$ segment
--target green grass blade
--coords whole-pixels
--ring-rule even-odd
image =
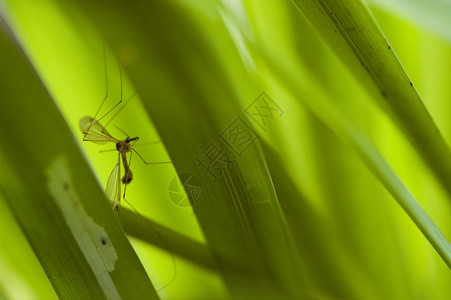
[[[164,251],[168,251],[184,258],[203,267],[217,271],[218,267],[215,262],[208,248],[204,245],[187,237],[182,235],[143,216],[132,212],[128,209],[125,208],[121,209],[120,218],[126,232],[132,236],[152,244],[160,248]]]
[[[219,60],[214,54],[211,44],[198,30],[191,20],[177,10],[177,6],[156,2],[133,6],[120,2],[99,1],[94,5],[88,1],[79,1],[78,5],[100,29],[116,53],[120,54],[122,45],[131,45],[140,55],[135,62],[123,63],[153,121],[177,171],[197,174],[203,186],[203,198],[193,209],[232,295],[244,297],[250,293],[264,297],[299,293],[296,283],[299,278],[299,269],[290,234],[285,225],[284,217],[280,209],[262,153],[256,141],[241,157],[228,150],[234,165],[218,174],[217,179],[200,167],[196,160],[209,145],[216,143],[222,149],[229,149],[219,136],[237,117],[244,118],[235,94]],[[98,18],[100,12],[104,17]]]
[[[294,95],[302,95],[296,97],[303,106],[319,120],[349,144],[355,150],[362,160],[372,172],[380,181],[409,216],[429,241],[446,264],[451,268],[451,246],[448,240],[442,233],[439,228],[427,214],[401,181],[393,170],[369,139],[365,136],[333,108],[325,99],[326,95],[318,93],[315,95],[311,95],[305,90],[299,87],[297,80],[296,72],[290,67],[280,67],[273,62],[269,57],[266,57],[269,65],[279,77],[281,83],[287,87]]]
[[[40,264],[17,222],[3,196],[0,196],[0,217],[2,230],[0,237],[0,263],[2,272],[0,272],[0,295],[5,299],[22,299],[26,300],[31,299],[58,299],[56,294]],[[14,284],[6,284],[11,282]]]
[[[121,287],[140,285],[143,265],[162,298],[175,299],[365,299],[449,299],[450,261],[448,196],[431,172],[431,159],[422,159],[436,151],[447,157],[447,148],[433,129],[434,125],[416,93],[365,7],[356,1],[298,1],[309,14],[305,19],[290,1],[210,1],[194,0],[121,2],[117,0],[51,0],[31,1],[7,0],[1,9],[55,104],[49,99],[35,77],[18,76],[23,68],[8,66],[0,86],[17,103],[1,102],[0,158],[3,169],[0,191],[15,212],[23,211],[27,232],[32,245],[45,245],[45,231],[54,245],[62,240],[66,251],[52,266],[51,278],[59,295],[74,285],[54,281],[74,273],[77,280],[89,280],[85,297],[103,298],[77,241],[66,222],[81,214],[79,208],[60,210],[60,199],[80,199],[84,211],[132,256],[121,259]],[[377,18],[413,79],[446,139],[450,137],[445,63],[451,52],[440,39],[382,13]],[[147,162],[174,162],[170,164],[144,165],[136,153],[130,156],[133,175],[119,218],[114,218],[102,191],[118,155],[113,144],[84,143],[77,123],[86,115],[94,115],[107,89],[109,94],[100,114],[107,112],[121,98],[133,100],[119,106],[102,123],[115,138],[140,137],[135,148]],[[7,274],[19,277],[9,266],[21,266],[3,254],[18,246],[0,247],[0,268],[7,271],[0,275],[0,299],[4,290],[7,298],[15,288]],[[268,112],[268,126],[259,126],[247,109],[263,91],[283,112],[282,117],[260,103],[253,107]],[[246,127],[253,140],[242,153],[235,152],[229,141],[240,136],[236,132]],[[430,135],[431,145],[412,147],[410,142]],[[117,219],[121,222],[140,260],[130,250]],[[85,150],[92,172],[88,170],[76,147]],[[393,84],[379,78],[389,72]],[[14,239],[13,234],[5,235],[0,243]],[[412,133],[425,124],[427,132]],[[48,216],[40,226],[34,219]],[[16,64],[6,56],[0,62]],[[192,198],[190,206],[181,188]],[[36,250],[41,261],[47,257]],[[140,274],[126,273],[136,268]],[[54,157],[65,156],[67,163]],[[77,224],[87,224],[81,217]]]
[[[372,94],[374,98],[389,112],[395,122],[405,133],[408,138],[434,173],[446,191],[451,195],[451,185],[449,181],[451,177],[451,153],[437,127],[426,109],[421,98],[397,58],[394,51],[365,6],[358,0],[322,1],[318,0],[314,1],[294,0],[295,5],[300,9],[330,46],[348,66],[348,67]]]
[[[108,206],[104,195],[79,151],[71,133],[46,90],[2,21],[0,33],[0,47],[2,51],[0,58],[0,86],[2,93],[0,127],[0,138],[4,141],[0,147],[2,171],[0,179],[0,188],[34,250],[55,290],[59,297],[65,299],[126,299],[159,298],[137,257],[120,227],[116,217]]]
[[[333,222],[320,211],[310,204],[308,197],[296,184],[287,172],[284,166],[284,160],[271,145],[265,144],[264,149],[265,155],[278,197],[292,231],[296,233],[295,240],[297,248],[302,256],[303,263],[307,269],[314,286],[310,293],[318,298],[324,298],[328,295],[334,295],[338,298],[345,299],[353,298],[378,299],[383,298],[383,293],[377,289],[365,270],[365,266],[360,265],[356,257],[347,252],[343,241],[337,238],[339,234]],[[355,285],[350,286],[345,283],[354,281]],[[331,244],[334,245],[334,252],[329,249]]]

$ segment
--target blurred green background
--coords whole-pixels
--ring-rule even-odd
[[[451,140],[450,111],[451,39],[449,34],[451,7],[446,1],[392,1],[372,0],[367,3],[339,1],[162,1],[113,2],[4,0],[0,4],[3,32],[8,27],[32,65],[72,133],[70,149],[81,152],[98,181],[80,178],[76,189],[103,189],[117,158],[117,152],[98,153],[115,147],[84,142],[77,123],[85,115],[94,115],[105,94],[104,61],[106,57],[109,96],[102,111],[107,112],[120,98],[121,84],[124,100],[137,93],[107,128],[114,136],[123,137],[115,125],[144,143],[158,140],[162,143],[136,148],[147,161],[172,161],[173,165],[146,166],[135,155],[132,164],[134,180],[127,188],[127,199],[140,214],[201,244],[213,257],[214,265],[201,265],[194,260],[194,248],[180,249],[186,257],[174,256],[174,247],[182,247],[170,233],[155,237],[153,242],[161,245],[161,240],[176,241],[158,248],[147,242],[131,237],[133,247],[160,297],[164,299],[294,298],[307,299],[447,299],[451,297],[449,265],[451,253],[446,237],[450,236],[450,183],[446,185],[447,160],[439,167],[428,155],[441,145],[440,136],[421,129],[429,114],[447,145]],[[54,291],[45,261],[39,261],[35,255],[46,241],[27,242],[27,224],[14,204],[15,196],[8,189],[9,173],[5,172],[0,196],[0,299],[39,299],[70,298]],[[393,103],[406,100],[397,94],[401,67],[387,63],[379,48],[373,49],[380,39],[372,36],[368,25],[380,28],[427,109],[423,113],[399,111],[379,100],[380,94],[374,87],[385,87],[377,72],[395,74],[393,84],[382,95]],[[195,174],[202,187],[202,197],[193,207],[179,207],[169,198],[170,183],[181,173]],[[239,116],[258,138],[241,154],[236,154],[220,137]],[[215,140],[234,162],[212,178],[195,160]],[[264,126],[245,112],[264,92],[273,110],[265,112]],[[39,128],[40,124],[24,117],[18,110],[11,128]],[[20,161],[21,147],[16,148],[17,157],[3,158],[1,162],[13,170]],[[360,18],[365,25],[361,31],[347,28],[346,21]],[[42,142],[54,138],[53,133],[37,130]],[[340,43],[363,51],[340,52]],[[30,166],[30,174],[45,174],[45,169]],[[316,15],[308,13],[316,4],[324,10]],[[450,159],[448,146],[436,150]],[[414,208],[417,200],[430,219]],[[83,160],[74,158],[73,164],[86,169]],[[77,283],[62,280],[59,285],[77,287]],[[62,267],[58,274],[70,276],[72,271]],[[6,108],[13,99],[5,96],[3,104]],[[16,147],[4,139],[2,147]],[[362,40],[353,37],[352,30],[361,34]],[[24,190],[31,185],[19,178]],[[119,65],[123,71],[123,82],[119,78]],[[332,24],[334,30],[317,24]],[[0,46],[0,56],[9,56]],[[348,63],[357,57],[361,64]],[[360,71],[371,75],[363,80]],[[146,222],[135,226],[150,227]]]

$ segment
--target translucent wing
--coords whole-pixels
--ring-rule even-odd
[[[112,206],[116,213],[119,213],[121,194],[121,190],[120,167],[120,153],[118,156],[118,160],[111,173],[108,179],[105,192]]]
[[[86,116],[79,120],[79,124],[80,128],[84,135],[83,141],[90,141],[102,144],[110,141],[114,142],[118,141],[108,133],[108,132],[98,121],[91,117]]]

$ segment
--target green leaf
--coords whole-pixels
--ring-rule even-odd
[[[405,132],[406,136],[437,177],[445,190],[451,195],[451,185],[448,180],[451,176],[451,153],[438,129],[424,105],[421,98],[397,58],[394,51],[365,6],[360,0],[321,1],[299,0],[293,1],[309,20],[318,32],[346,65],[372,94],[374,99],[386,109],[392,117],[394,122]]]
[[[119,57],[125,44],[141,54],[132,61],[121,60],[156,127],[178,173],[192,173],[199,178],[203,188],[202,200],[194,208],[195,214],[232,295],[239,296],[248,295],[249,291],[260,295],[299,294],[296,285],[300,272],[297,255],[291,243],[291,233],[287,230],[262,153],[257,142],[241,156],[234,156],[230,150],[228,156],[223,156],[228,146],[220,136],[237,117],[244,118],[232,86],[222,68],[221,62],[212,52],[213,45],[194,27],[185,26],[194,21],[177,12],[175,5],[156,2],[133,6],[125,5],[120,2],[98,2],[94,5],[87,1],[76,3],[100,29]],[[214,151],[210,147],[217,148],[222,159],[219,172],[214,169],[206,171],[197,160],[202,158],[206,151]],[[107,11],[108,15],[102,13],[104,17],[98,18],[99,13]],[[154,67],[157,60],[160,68]],[[127,24],[127,28],[123,28],[122,24]],[[162,35],[161,28],[166,29]]]
[[[116,224],[102,191],[117,158],[113,143],[99,145],[83,141],[77,124],[86,115],[94,116],[107,88],[108,96],[99,114],[107,113],[120,99],[132,101],[120,105],[101,122],[103,126],[114,115],[107,130],[115,137],[140,137],[134,148],[148,162],[172,161],[173,165],[144,165],[136,154],[132,155],[133,181],[129,184],[119,219],[148,274],[162,298],[215,299],[231,298],[374,299],[449,298],[449,243],[441,233],[449,236],[449,199],[421,159],[431,166],[431,160],[423,159],[430,150],[417,151],[408,143],[416,136],[406,126],[433,128],[419,97],[406,94],[405,77],[388,46],[368,59],[369,41],[381,45],[381,35],[370,15],[357,1],[331,3],[332,18],[317,11],[312,23],[326,25],[320,32],[322,36],[332,36],[330,45],[343,49],[338,57],[319,37],[290,1],[141,1],[130,3],[115,1],[25,1],[7,0],[4,14],[34,67],[64,118],[52,117],[39,107],[38,96],[24,98],[16,111],[33,122],[32,132],[45,127],[45,137],[18,139],[0,146],[6,168],[3,176],[20,179],[3,182],[1,190],[28,190],[26,173],[20,172],[4,157],[23,157],[31,174],[42,174],[31,187],[44,186],[38,193],[54,190],[58,184],[49,184],[49,178],[64,180],[62,169],[53,167],[51,159],[38,165],[31,162],[44,148],[63,149],[75,154],[68,161],[69,171],[79,174],[70,178],[87,188],[80,191],[94,196],[83,203],[101,221],[123,238],[122,228]],[[423,70],[412,77],[445,135],[450,137],[446,99],[450,89],[443,83],[438,90],[434,78],[444,77],[445,63],[429,68],[429,62],[449,56],[449,50],[442,45],[439,56],[409,49],[410,45],[425,41],[406,36],[395,19],[385,20],[383,15],[379,20],[408,70]],[[253,139],[244,151],[237,153],[230,141],[237,136],[239,122]],[[14,74],[6,83],[10,86],[33,87],[36,77],[26,78]],[[381,71],[395,74],[393,84],[378,79],[376,61],[393,62]],[[397,92],[404,96],[410,115],[399,116],[400,103],[391,103]],[[6,110],[6,119],[1,123],[3,132],[22,132],[19,126],[3,126],[13,118]],[[4,274],[0,279],[0,292],[15,290]],[[365,24],[372,35],[353,36],[358,24]],[[437,132],[420,133],[424,139],[429,134],[435,148],[441,146]],[[0,253],[0,265],[20,265]],[[392,88],[389,100],[382,99],[380,86]],[[87,170],[77,148],[85,150],[91,170]],[[255,103],[259,94],[278,108]],[[123,285],[138,284],[134,276],[122,277]],[[347,21],[340,8],[353,7]],[[355,53],[366,63],[373,77],[368,75]],[[60,273],[68,277],[72,270],[60,265]],[[413,114],[418,114],[419,124],[410,125]],[[324,12],[325,2],[301,1],[307,5],[321,3]],[[95,294],[99,289],[92,284],[87,293]],[[64,289],[71,290],[75,285],[64,281]],[[62,136],[51,133],[54,127],[63,132]],[[250,112],[251,107],[260,109],[260,114]],[[30,107],[32,112],[22,113],[23,107]],[[131,256],[130,264],[135,265],[137,257]],[[67,238],[71,230],[60,230]],[[64,261],[80,256],[63,256]],[[256,116],[267,122],[263,127]],[[23,282],[32,280],[23,274]],[[91,173],[96,175],[100,189]]]
[[[344,140],[354,149],[365,164],[391,194],[393,197],[415,223],[432,245],[447,265],[451,268],[451,245],[437,226],[411,194],[398,177],[374,145],[356,128],[339,113],[335,109],[332,105],[325,101],[326,95],[319,93],[315,96],[310,94],[298,84],[296,71],[289,67],[278,67],[269,57],[264,55],[268,64],[272,68],[279,78],[280,82],[288,87],[294,95],[303,95],[298,97],[299,102],[316,118]]]
[[[0,127],[0,137],[5,142],[1,144],[0,155],[2,170],[0,181],[0,188],[34,250],[47,275],[59,297],[69,299],[81,298],[118,299],[158,298],[157,294],[132,248],[120,227],[117,220],[106,203],[104,194],[98,185],[74,142],[72,135],[49,95],[2,20],[0,35],[1,54],[0,86],[2,93]]]
[[[124,227],[124,230],[130,235],[159,247],[161,249],[177,255],[206,268],[217,271],[218,267],[215,262],[209,250],[206,246],[179,233],[140,215],[133,212],[126,208],[121,208],[120,219]]]

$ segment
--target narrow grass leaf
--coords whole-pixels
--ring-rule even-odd
[[[401,65],[389,43],[386,39],[365,5],[359,0],[314,0],[293,0],[294,4],[299,8],[339,57],[372,94],[375,100],[384,108],[403,131],[432,171],[447,192],[451,196],[451,185],[449,179],[451,175],[451,153],[440,132],[424,105],[420,96]]]
[[[0,47],[2,51],[0,58],[0,87],[2,93],[0,127],[0,137],[4,142],[0,147],[0,157],[2,168],[0,180],[0,188],[17,219],[59,297],[66,299],[138,299],[143,298],[154,299],[158,296],[141,264],[120,227],[117,219],[108,206],[104,195],[79,151],[72,135],[49,95],[29,63],[3,20],[1,20],[0,33]]]

